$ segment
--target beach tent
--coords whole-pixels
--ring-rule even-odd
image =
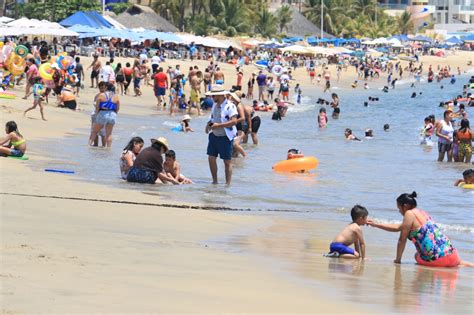
[[[6,23],[13,21],[14,19],[4,16],[3,16],[1,17],[0,18],[0,25]]]
[[[462,38],[463,41],[466,42],[473,42],[474,40],[474,34],[470,35],[469,35]]]
[[[310,50],[310,47],[305,47],[298,45],[291,45],[291,46],[280,48],[280,51],[284,52],[288,52],[294,54],[313,54],[315,53]]]
[[[459,45],[461,45],[463,42],[464,41],[454,36],[446,40],[446,44],[450,46]]]
[[[281,40],[285,43],[294,43],[302,41],[304,41],[304,38],[300,37],[291,37],[289,38],[284,38]]]
[[[249,39],[242,42],[242,46],[246,48],[253,48],[262,44],[264,43],[256,39]]]
[[[89,26],[93,28],[113,28],[114,26],[98,13],[96,11],[82,12],[84,11],[79,11],[58,23],[65,27],[69,27],[77,24]]]
[[[410,40],[409,39],[409,37],[407,35],[403,34],[401,35],[396,35],[388,38],[388,40],[395,39],[393,38],[397,39],[402,42]]]
[[[428,37],[420,35],[416,36],[412,38],[409,38],[410,41],[428,42],[432,42],[432,39]]]
[[[63,27],[56,23],[51,22],[44,20],[40,21],[36,19],[29,19],[24,17],[2,25],[3,30],[2,33],[4,36],[8,35],[12,36],[25,35],[41,35],[64,36],[79,36],[75,31],[71,31]]]

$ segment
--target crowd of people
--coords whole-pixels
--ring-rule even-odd
[[[190,125],[191,115],[204,115],[206,111],[211,116],[204,128],[208,136],[207,156],[213,185],[218,183],[218,167],[217,158],[223,159],[226,185],[230,185],[232,181],[232,158],[249,155],[241,144],[249,142],[249,136],[255,146],[259,144],[258,134],[262,120],[258,111],[273,111],[272,119],[279,120],[287,116],[288,107],[300,105],[303,92],[292,73],[297,67],[304,66],[310,78],[310,84],[323,84],[323,93],[331,92],[331,100],[320,98],[316,103],[321,105],[315,118],[319,128],[326,128],[329,120],[325,106],[331,106],[331,119],[339,119],[341,112],[339,95],[332,91],[331,72],[326,64],[319,65],[312,57],[293,56],[270,52],[268,65],[248,74],[247,90],[244,94],[244,70],[241,64],[235,63],[235,81],[225,75],[218,62],[233,56],[234,49],[228,50],[216,60],[210,60],[208,65],[203,71],[196,65],[191,66],[187,72],[178,65],[165,67],[166,61],[161,45],[152,56],[144,46],[136,58],[123,64],[114,60],[114,47],[109,49],[111,57],[104,64],[97,53],[93,55],[93,60],[87,68],[83,67],[80,57],[75,56],[73,72],[66,74],[52,67],[53,86],[45,86],[38,72],[38,66],[50,59],[42,48],[32,51],[25,72],[25,100],[33,93],[33,106],[27,109],[25,114],[39,106],[42,119],[45,120],[43,102],[48,102],[49,93],[55,93],[57,105],[74,110],[87,73],[90,69],[90,88],[98,88],[98,93],[94,96],[89,145],[98,147],[100,138],[102,146],[111,148],[113,131],[121,105],[121,97],[128,94],[140,99],[146,87],[154,90],[157,111],[168,111],[171,116],[180,113],[184,115],[179,125],[179,132],[194,132]],[[380,224],[367,219],[368,213],[364,207],[355,205],[352,215],[353,222],[336,237],[330,247],[330,256],[360,258],[365,258],[365,244],[360,226],[367,224],[392,232],[401,232],[395,262],[400,263],[406,240],[410,239],[414,242],[418,252],[416,260],[419,264],[453,266],[470,264],[460,260],[455,249],[428,215],[417,208],[416,193],[401,195],[397,200],[397,206],[403,217],[403,223],[394,225]],[[121,178],[129,182],[155,184],[191,184],[192,180],[183,175],[175,151],[171,150],[167,139],[163,137],[152,138],[148,147],[144,148],[145,141],[139,137],[133,137],[123,149],[119,161]],[[462,95],[451,101],[442,105],[447,107],[442,119],[436,121],[434,115],[427,116],[422,133],[422,144],[428,144],[434,134],[438,137],[438,161],[444,160],[471,163],[473,134],[463,102],[473,107],[472,95],[465,88]],[[406,68],[399,62],[370,57],[362,58],[336,58],[337,82],[343,73],[353,66],[359,80],[364,81],[364,89],[369,89],[368,82],[379,79],[382,73],[387,76],[387,83],[383,90],[388,93],[390,85],[394,89],[397,81],[401,80],[406,72],[418,83],[425,71],[422,63],[409,62]],[[26,143],[15,122],[11,121],[6,124],[6,137],[1,140],[0,154],[19,158],[26,153]],[[448,66],[439,68],[437,75],[430,65],[427,71],[428,82],[447,79],[454,85],[455,77]],[[344,132],[345,139],[352,141],[362,141],[347,127]],[[374,138],[373,129],[366,129],[365,139]],[[464,183],[472,183],[472,172],[464,176]],[[203,59],[213,58],[193,54],[190,49],[189,57]],[[253,100],[252,106],[244,104],[244,99]],[[454,129],[458,117],[460,122],[458,131]],[[294,94],[295,102],[290,102],[290,93]],[[358,88],[357,80],[350,87]],[[386,123],[383,130],[388,131],[390,127]],[[190,93],[184,93],[188,84]],[[379,99],[370,97],[369,102]],[[430,243],[432,250],[425,249]],[[474,83],[473,77],[468,84]],[[349,248],[354,243],[355,249]]]

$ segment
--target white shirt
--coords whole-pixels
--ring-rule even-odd
[[[224,123],[230,121],[232,117],[237,116],[238,114],[237,108],[235,104],[231,102],[226,99],[222,104],[220,104],[221,109],[220,112],[220,119],[217,117],[213,117],[211,113],[211,120],[214,123]],[[235,125],[227,128],[223,128],[229,140],[233,140],[237,134],[237,130]],[[215,103],[214,103],[211,112],[213,114],[216,110],[215,106],[219,106]]]
[[[149,59],[148,58],[147,54],[143,53],[142,52],[139,56],[141,63],[145,60]]]
[[[158,65],[160,62],[161,61],[159,57],[155,55],[155,57],[154,55],[151,59],[151,64],[154,65],[154,64]]]
[[[110,77],[113,71],[112,67],[109,65],[105,65],[107,66],[102,67],[101,73],[102,71],[101,77],[102,75],[102,81],[107,82],[109,82]]]

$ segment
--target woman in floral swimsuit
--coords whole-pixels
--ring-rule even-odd
[[[467,266],[474,267],[473,263],[461,261],[456,250],[447,236],[445,236],[438,226],[424,210],[417,209],[416,192],[410,194],[402,194],[397,199],[397,206],[403,217],[403,222],[400,224],[384,224],[376,223],[369,219],[367,224],[390,232],[400,232],[400,237],[398,242],[395,263],[401,263],[401,259],[404,251],[407,239],[410,239],[415,245],[417,252],[415,259],[418,264],[433,267],[448,267]]]

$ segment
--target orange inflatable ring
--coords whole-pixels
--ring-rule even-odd
[[[12,53],[9,58],[7,62],[4,64],[6,65],[8,70],[15,76],[21,75],[24,71],[26,66],[26,63],[24,59],[14,53]]]
[[[274,171],[279,172],[295,172],[308,171],[314,169],[316,169],[319,163],[318,159],[314,157],[304,157],[302,158],[296,158],[288,160],[284,160],[277,163],[272,167]]]
[[[53,80],[53,70],[50,63],[45,63],[40,65],[39,70],[40,77],[46,81],[50,81]]]

